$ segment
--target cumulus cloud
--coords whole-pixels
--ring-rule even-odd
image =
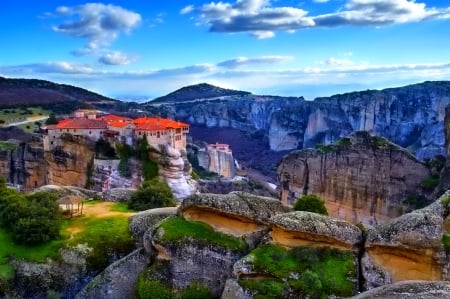
[[[211,2],[198,7],[188,6],[182,9],[181,13],[195,13],[197,17],[197,24],[207,25],[211,32],[233,33],[246,32],[258,38],[270,38],[274,36],[276,31],[292,32],[299,29],[314,27],[360,26],[376,26],[399,23],[416,22],[425,20],[450,18],[450,7],[442,8],[427,8],[426,4],[410,0],[348,0],[345,5],[336,12],[332,12],[315,16],[309,16],[307,11],[294,7],[274,7],[269,0],[238,0],[234,3],[220,2]],[[316,0],[313,2],[327,2],[327,0]]]
[[[125,54],[118,51],[114,51],[105,54],[100,57],[98,61],[102,64],[107,65],[125,65],[130,63],[136,60],[136,57],[132,57],[128,56]]]
[[[237,0],[234,4],[221,2],[213,2],[197,7],[185,7],[181,12],[188,13],[192,12],[198,14],[197,23],[209,26],[211,32],[226,32],[230,33],[241,32],[247,32],[259,38],[269,38],[274,36],[274,31],[281,30],[288,31],[313,26],[314,22],[311,18],[307,16],[307,12],[301,9],[292,7],[272,7],[269,0]]]
[[[291,60],[294,59],[292,56],[262,56],[260,57],[255,57],[251,58],[243,57],[239,57],[221,62],[216,65],[220,67],[231,68],[236,68],[244,66],[259,64],[273,64]]]
[[[57,8],[55,15],[68,19],[63,23],[53,27],[53,31],[66,35],[86,40],[85,47],[73,53],[80,55],[88,54],[102,47],[108,46],[118,37],[120,33],[128,33],[140,24],[142,18],[139,14],[111,4],[107,5],[99,3],[87,3],[87,4],[71,7],[62,6]]]

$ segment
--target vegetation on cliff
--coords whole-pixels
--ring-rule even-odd
[[[244,287],[250,290],[254,293],[254,298],[280,298],[278,297],[289,298],[288,294],[295,296],[308,296],[311,298],[325,298],[330,295],[347,297],[352,295],[356,288],[356,278],[354,257],[352,251],[342,251],[325,247],[296,247],[290,250],[278,245],[270,244],[260,246],[251,252],[246,258],[252,261],[253,271],[259,275],[261,279],[254,279],[244,276],[239,279],[239,284]]]
[[[196,240],[206,246],[210,246],[213,245],[222,247],[236,251],[244,251],[249,247],[243,239],[235,237],[222,233],[214,231],[209,225],[202,222],[192,221],[187,221],[180,217],[173,217],[161,222],[159,227],[161,235],[158,239],[159,243],[163,244],[172,243],[179,243],[191,238]]]
[[[295,211],[306,211],[320,214],[324,215],[328,215],[327,209],[326,209],[324,200],[323,200],[318,196],[314,194],[307,194],[309,195],[304,195],[298,198],[294,204],[293,206]]]
[[[171,207],[176,205],[176,201],[173,195],[171,190],[166,183],[162,182],[158,178],[154,178],[143,183],[142,187],[133,193],[128,203],[129,208],[134,210],[141,211],[156,208],[167,207]]]

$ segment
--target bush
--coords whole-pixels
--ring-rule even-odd
[[[154,280],[147,280],[142,276],[138,281],[136,288],[136,297],[139,299],[173,299],[174,297],[171,290],[158,281]]]
[[[188,287],[180,292],[180,294],[179,299],[211,299],[214,297],[213,296],[210,290],[206,287],[200,283],[196,282],[191,282]]]
[[[421,181],[421,187],[425,189],[431,191],[437,186],[439,185],[440,180],[438,175],[434,175],[430,176]]]
[[[162,182],[157,179],[152,179],[144,182],[143,186],[132,194],[128,204],[128,208],[140,211],[145,210],[156,208],[175,206],[176,202],[170,189],[166,183]]]
[[[328,213],[325,206],[325,202],[318,196],[314,194],[310,194],[308,195],[304,195],[297,199],[295,203],[294,204],[294,210],[299,211],[306,211],[320,214],[324,215],[328,215]]]
[[[9,192],[0,203],[1,208],[0,217],[0,222],[4,228],[11,232],[15,243],[27,245],[36,245],[41,244],[59,237],[62,223],[60,211],[56,201],[57,197],[54,193],[46,192],[40,192],[29,195],[23,195],[19,193]]]

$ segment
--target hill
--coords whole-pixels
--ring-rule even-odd
[[[5,107],[9,107],[21,105],[28,106],[46,105],[53,104],[61,104],[71,102],[75,103],[78,106],[83,106],[111,104],[115,103],[116,100],[95,93],[81,88],[69,85],[55,83],[43,80],[33,79],[17,79],[0,77],[0,106]]]
[[[166,103],[185,102],[194,100],[199,99],[203,99],[219,97],[226,96],[239,96],[251,94],[250,92],[234,90],[221,88],[216,86],[205,83],[201,83],[199,84],[183,87],[173,92],[161,97],[159,97],[148,103]]]

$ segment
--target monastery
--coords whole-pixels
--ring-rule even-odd
[[[115,115],[108,115],[97,117],[96,113],[88,113],[83,110],[76,110],[74,118],[64,119],[57,124],[44,127],[45,133],[43,138],[45,151],[50,151],[62,144],[61,136],[64,134],[70,134],[74,136],[82,136],[97,140],[101,137],[107,139],[111,138],[132,144],[133,140],[139,139],[146,135],[149,144],[156,145],[163,144],[167,144],[176,149],[186,149],[186,137],[189,132],[189,125],[175,120],[158,117],[154,118],[144,117],[133,119]]]

